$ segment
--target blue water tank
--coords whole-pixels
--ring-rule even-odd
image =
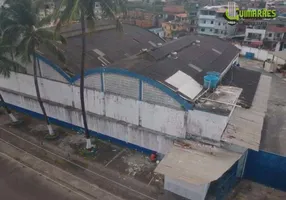
[[[219,80],[220,74],[216,72],[214,73],[210,72],[209,71],[205,77],[204,75],[204,88],[208,89],[206,88],[215,89],[217,87]]]
[[[219,77],[220,75],[220,73],[219,72],[211,71],[212,72],[207,72],[207,75],[211,75]]]
[[[245,57],[249,59],[253,59],[255,54],[250,52],[246,52]]]

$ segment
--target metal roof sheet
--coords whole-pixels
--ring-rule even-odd
[[[191,77],[179,70],[177,72],[167,79],[164,81],[171,85],[175,87],[180,92],[191,99],[194,99],[202,90],[204,88]]]
[[[229,151],[221,148],[215,147],[208,145],[201,144],[197,142],[190,142],[190,148],[185,148],[177,146],[174,146],[170,151],[163,159],[159,164],[155,170],[155,172],[165,175],[169,177],[187,182],[196,185],[200,185],[204,184],[209,183],[221,177],[241,156],[241,154]]]

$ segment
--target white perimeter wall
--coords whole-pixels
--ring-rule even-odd
[[[228,116],[223,116],[210,113],[197,110],[193,110],[188,112],[187,130],[187,134],[199,137],[212,139],[213,140],[220,141],[223,132],[228,122]]]
[[[93,89],[85,89],[86,110],[90,113],[88,120],[90,129],[97,132],[156,151],[166,153],[171,143],[170,141],[175,138],[186,138],[186,133],[212,138],[210,139],[220,140],[220,136],[226,124],[226,117],[216,115],[196,110],[187,112],[145,102],[108,93],[103,93]],[[80,102],[79,87],[60,82],[39,78],[41,96],[45,101],[47,112],[49,116],[78,126],[82,126],[80,110]],[[35,89],[32,76],[24,74],[18,74],[12,73],[9,79],[0,78],[0,90],[3,88],[1,92],[5,100],[9,103],[39,113],[41,113],[36,97]]]
[[[273,59],[273,55],[269,53],[269,51],[262,49],[254,48],[245,46],[237,45],[238,44],[234,45],[239,48],[241,50],[240,55],[244,55],[243,56],[248,52],[254,53],[254,58],[261,61],[264,61],[268,59]],[[274,63],[283,65],[284,63],[285,65],[285,60],[283,60],[279,58],[275,57],[274,59]]]

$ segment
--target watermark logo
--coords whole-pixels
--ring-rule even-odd
[[[276,10],[263,9],[249,10],[242,10],[238,8],[237,7],[235,3],[236,2],[229,2],[228,4],[228,8],[226,11],[224,16],[226,20],[227,20],[229,25],[233,25],[237,24],[240,20],[247,19],[263,19],[276,18],[277,15]]]

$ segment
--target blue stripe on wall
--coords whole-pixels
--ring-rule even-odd
[[[128,143],[124,141],[111,137],[105,135],[94,131],[90,130],[90,135],[95,137],[99,139],[105,140],[122,146],[142,152],[149,155],[152,153],[156,153],[155,152],[149,149],[144,148],[134,144]],[[10,104],[6,103],[7,106],[11,109],[28,115],[35,118],[40,119],[44,119],[43,115],[26,109]],[[53,124],[69,129],[76,131],[78,131],[82,130],[82,128],[78,126],[59,120],[51,117],[49,117],[50,122]],[[3,103],[1,102],[0,106],[3,106]]]

